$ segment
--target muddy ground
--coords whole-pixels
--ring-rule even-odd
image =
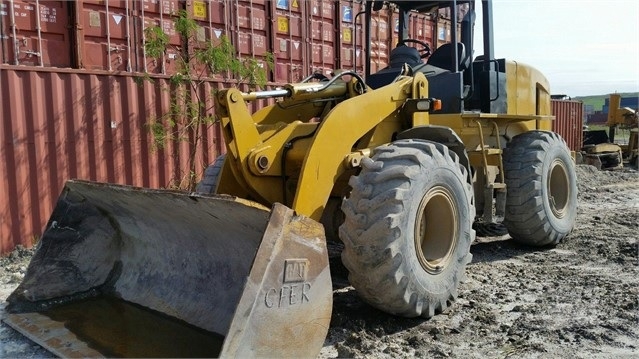
[[[361,302],[348,284],[346,274],[337,257],[332,258],[334,287],[334,310],[330,330],[320,357],[324,358],[339,357],[379,358],[418,357],[502,358],[506,357],[549,358],[569,357],[602,358],[639,357],[639,178],[636,170],[598,171],[593,167],[580,165],[578,169],[579,202],[577,224],[572,234],[556,247],[542,250],[518,245],[506,237],[479,237],[471,249],[473,260],[467,269],[467,278],[461,285],[459,299],[445,312],[429,320],[398,318],[376,310]],[[19,249],[0,260],[0,300],[4,300],[21,280],[32,252]],[[0,328],[0,357],[51,357],[49,353],[1,323]]]

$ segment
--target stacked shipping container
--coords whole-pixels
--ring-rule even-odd
[[[144,50],[145,37],[144,29],[157,24],[170,36],[170,44],[184,48],[174,28],[175,13],[185,9],[201,26],[197,40],[216,42],[223,35],[228,36],[240,55],[261,58],[272,52],[276,65],[269,79],[275,83],[295,82],[315,71],[327,73],[339,68],[364,71],[363,55],[367,45],[363,43],[364,35],[363,16],[358,16],[363,10],[363,2],[352,0],[327,1],[317,0],[110,0],[47,1],[26,0],[0,0],[0,51],[3,64],[130,72],[145,72],[153,74],[170,74],[174,72],[176,53],[167,52],[162,61],[148,58]],[[398,20],[396,11],[385,9],[374,14],[372,29],[373,72],[387,66],[390,49],[398,42]],[[411,14],[409,32],[411,37],[432,44],[438,33],[450,33],[445,15]]]

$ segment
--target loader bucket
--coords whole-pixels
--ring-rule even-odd
[[[79,181],[67,181],[23,281],[9,297],[5,322],[56,355],[65,357],[315,357],[322,347],[329,325],[332,307],[332,290],[324,232],[320,224],[308,218],[294,215],[293,210],[276,203],[270,211],[259,204],[229,196],[206,196]]]

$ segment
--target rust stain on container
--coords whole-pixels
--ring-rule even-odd
[[[582,101],[566,100],[560,100],[552,99],[551,104],[552,114],[557,118],[553,122],[552,129],[563,137],[571,151],[578,151],[581,149],[583,140],[583,127],[584,109]]]

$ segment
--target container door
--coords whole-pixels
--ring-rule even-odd
[[[72,43],[70,33],[69,7],[72,2],[64,1],[30,1],[14,0],[10,1],[2,0],[0,4],[0,51],[3,63],[18,65],[54,67],[72,67]]]
[[[181,39],[175,28],[175,19],[178,13],[182,8],[179,0],[142,0],[140,1],[133,1],[135,8],[135,14],[133,19],[135,32],[136,65],[137,71],[142,72],[164,74],[175,74],[178,64],[179,58],[179,51],[181,51]],[[161,59],[152,58],[147,55],[144,47],[146,39],[144,30],[153,26],[160,26],[169,37],[169,48]]]
[[[304,2],[309,6],[308,12],[311,23],[311,31],[309,52],[311,53],[310,73],[319,72],[327,76],[331,74],[337,65],[336,62],[337,53],[335,49],[335,29],[339,27],[336,23],[336,11],[335,7],[338,3],[316,0]]]
[[[371,50],[371,73],[374,73],[388,66],[390,49],[389,45],[391,37],[390,36],[391,13],[388,9],[383,9],[377,12],[373,12],[371,22],[371,42],[370,46]]]
[[[186,3],[186,9],[189,16],[195,20],[198,25],[196,32],[195,37],[189,45],[189,51],[197,50],[204,50],[208,46],[216,46],[220,44],[223,36],[229,37],[229,11],[231,3],[225,0],[194,0]],[[213,73],[203,65],[198,63],[194,68],[196,77],[210,77],[218,79],[222,79],[226,74],[217,74]]]
[[[299,82],[306,76],[305,71],[307,66],[303,55],[306,50],[306,44],[303,40],[306,35],[307,28],[304,21],[306,9],[302,0],[277,0],[272,2],[273,6],[272,11],[274,28],[272,32],[274,35],[273,53],[275,62],[274,79],[275,83],[284,83]]]
[[[132,53],[130,40],[131,36],[131,28],[130,9],[133,5],[133,1],[127,0],[113,1],[91,0],[77,1],[80,28],[78,36],[79,48],[79,68],[115,71],[132,71],[132,63],[131,59]]]
[[[268,52],[271,52],[271,48],[272,44],[269,40],[271,35],[269,27],[267,24],[267,15],[269,12],[268,6],[264,0],[236,0],[232,3],[234,7],[230,12],[232,21],[231,40],[241,58],[254,57],[263,63]]]
[[[361,4],[352,0],[342,0],[339,4],[340,18],[338,31],[340,44],[340,63],[338,68],[363,72],[363,62],[364,54],[362,50],[363,46],[363,36],[361,36],[363,29],[363,23],[364,19],[363,15],[356,18],[357,14],[365,8]]]

